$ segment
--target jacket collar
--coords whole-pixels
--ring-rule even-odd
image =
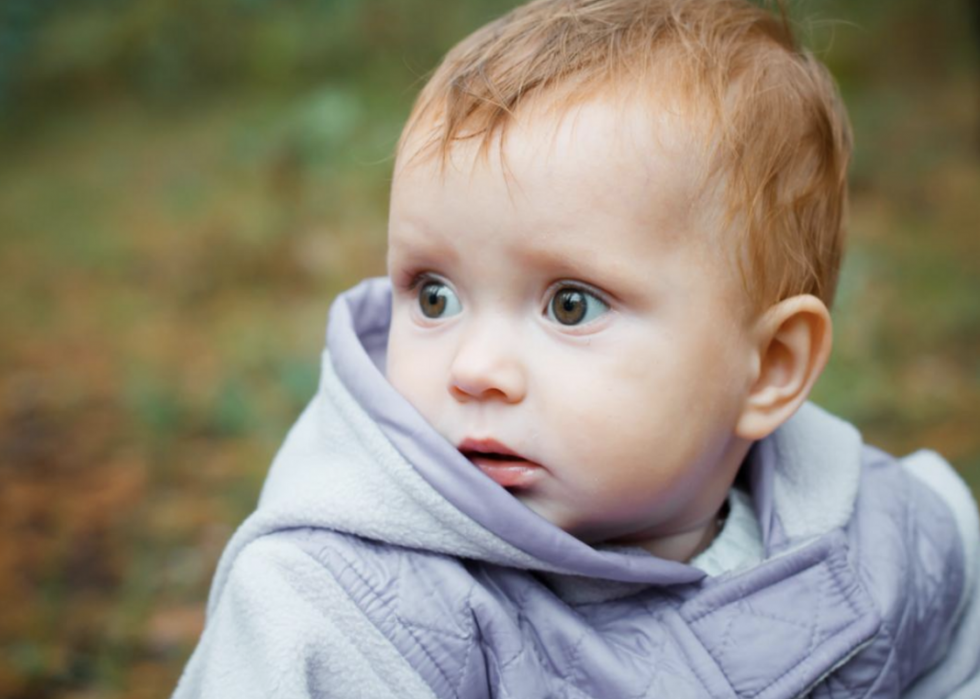
[[[456,508],[500,538],[540,560],[547,569],[570,570],[579,575],[627,582],[672,585],[701,581],[705,574],[695,567],[650,556],[590,547],[541,518],[475,469],[389,384],[384,375],[385,353],[391,313],[391,289],[387,278],[369,279],[337,298],[332,307],[327,332],[330,361],[339,379],[359,405],[370,415],[390,442],[435,491]],[[772,435],[754,446],[745,464],[767,554],[797,540],[813,538],[848,522],[857,492],[861,440],[855,429],[809,403]]]

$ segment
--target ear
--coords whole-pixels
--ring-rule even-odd
[[[822,372],[829,358],[832,344],[832,326],[829,311],[821,300],[811,295],[798,295],[780,302],[761,315],[757,324],[757,361],[758,375],[749,392],[736,428],[736,435],[744,439],[754,441],[764,438],[791,417],[807,398],[813,385]]]

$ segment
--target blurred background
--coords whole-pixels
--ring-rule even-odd
[[[265,471],[288,427],[315,390],[326,312],[334,295],[365,276],[383,273],[386,201],[393,145],[424,75],[454,41],[514,4],[503,0],[0,0],[0,659],[0,697],[167,697],[201,631],[208,584],[223,544],[255,504]],[[793,6],[808,45],[828,63],[840,82],[856,131],[851,242],[835,313],[836,351],[815,399],[858,424],[868,441],[900,454],[924,445],[942,451],[980,493],[980,18],[970,0],[810,0]]]

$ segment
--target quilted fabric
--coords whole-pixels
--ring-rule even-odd
[[[654,587],[624,598],[589,604],[568,605],[541,577],[512,568],[410,550],[316,528],[277,534],[315,557],[440,697],[732,697],[766,699],[803,696],[828,697],[890,696],[886,686],[902,686],[931,659],[921,649],[943,650],[941,610],[956,602],[934,575],[924,571],[919,558],[890,533],[882,543],[879,532],[895,532],[895,521],[875,522],[876,509],[868,509],[849,531],[837,531],[742,574],[709,580],[703,584],[666,590]],[[899,468],[888,469],[884,483],[881,462],[870,468],[878,505],[889,502],[887,487],[909,487]],[[956,571],[957,553],[949,544],[932,550],[934,558],[924,559],[937,570]],[[942,504],[922,490],[922,501],[912,506],[943,521]],[[852,566],[854,546],[875,551],[861,566]],[[872,599],[889,601],[880,611]],[[916,535],[927,541],[935,532]]]

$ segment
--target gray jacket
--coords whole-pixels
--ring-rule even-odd
[[[179,683],[174,697],[476,697],[725,698],[980,697],[980,604],[977,600],[977,509],[965,485],[939,457],[924,451],[900,461],[863,444],[854,428],[810,404],[750,452],[743,474],[759,523],[764,559],[754,566],[710,577],[693,565],[670,562],[631,548],[590,547],[539,518],[469,464],[389,386],[382,371],[391,304],[387,282],[371,279],[338,299],[332,310],[319,390],[276,457],[257,508],[228,544],[214,579],[203,636]]]

